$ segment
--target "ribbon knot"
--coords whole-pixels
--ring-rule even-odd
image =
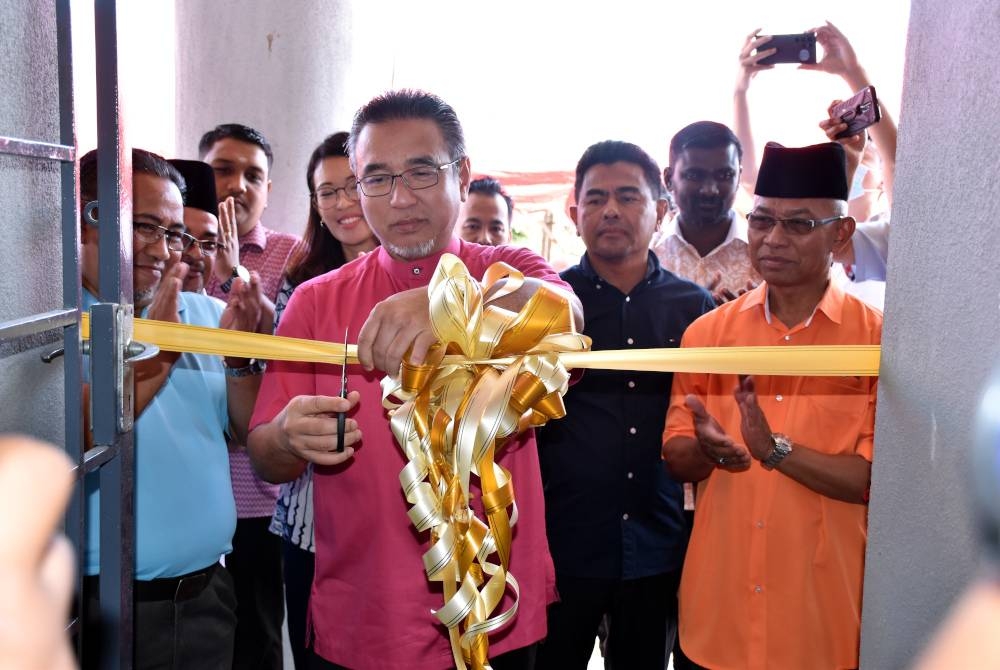
[[[444,254],[428,287],[432,324],[439,342],[421,366],[404,361],[399,379],[383,378],[383,404],[391,413],[390,426],[408,461],[399,478],[410,507],[408,514],[417,530],[430,530],[430,548],[423,556],[427,579],[443,583],[444,606],[433,613],[448,628],[457,669],[488,670],[488,636],[513,621],[518,605],[519,585],[509,570],[512,533],[518,515],[511,473],[495,461],[505,443],[522,431],[566,415],[562,399],[568,387],[569,375],[558,353],[589,350],[589,339],[575,332],[568,298],[542,285],[517,313],[496,304],[525,285],[524,275],[502,262],[489,267],[480,285],[456,256]],[[479,482],[485,520],[479,519],[471,505],[470,484],[475,476]],[[509,587],[514,603],[502,612],[496,612]]]

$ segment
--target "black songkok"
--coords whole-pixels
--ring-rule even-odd
[[[193,207],[210,213],[218,217],[218,202],[216,197],[214,171],[208,164],[201,161],[176,159],[169,161],[183,176],[187,186],[184,201],[185,207]]]
[[[769,141],[765,146],[754,193],[758,196],[784,198],[817,198],[847,200],[850,186],[846,174],[846,157],[842,145],[833,142],[799,148],[787,148]]]

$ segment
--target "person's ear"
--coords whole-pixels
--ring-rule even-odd
[[[673,185],[672,178],[673,166],[668,165],[663,172],[663,177],[666,187],[669,191],[673,191],[674,186]]]
[[[659,230],[662,222],[669,208],[669,204],[666,198],[659,198],[656,203],[656,209],[657,213],[655,230]]]
[[[569,207],[570,216],[574,222],[578,237],[581,236],[580,231],[580,226],[578,220],[578,207],[574,204]]]
[[[852,239],[856,226],[856,222],[854,218],[846,215],[835,224],[834,246],[832,252],[836,255],[842,252],[848,245],[852,244]]]
[[[471,181],[471,162],[468,156],[462,158],[459,164],[459,176],[460,198],[462,202],[466,201],[469,193],[469,189]]]

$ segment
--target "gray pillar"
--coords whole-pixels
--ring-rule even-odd
[[[942,3],[931,0],[912,0],[902,105],[878,410],[863,615],[861,668],[907,668],[971,575],[976,564],[975,538],[969,512],[968,458],[976,405],[992,365],[1000,364],[1000,231],[997,224],[1000,124],[1000,64],[993,39],[1000,30],[1000,5],[994,0]]]
[[[197,142],[204,132],[221,123],[238,122],[258,128],[271,144],[276,158],[271,173],[273,187],[263,219],[267,226],[301,235],[306,219],[308,198],[304,178],[309,153],[327,134],[347,127],[359,102],[344,94],[351,51],[351,4],[349,0],[292,0],[249,4],[236,0],[176,0],[177,64],[176,76],[177,154],[182,157],[197,157]]]
[[[0,323],[62,307],[60,163],[4,154],[0,159],[0,200],[4,210],[0,249]],[[3,92],[0,96],[0,136],[60,144],[58,69],[55,2],[40,3],[0,3],[0,25],[4,34],[0,44],[0,67]],[[61,335],[58,331],[0,344],[0,432],[23,432],[61,444],[64,437],[63,359],[47,365],[40,362],[39,353],[61,346]]]

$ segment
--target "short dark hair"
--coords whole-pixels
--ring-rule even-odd
[[[300,250],[289,263],[284,274],[293,288],[308,280],[344,265],[347,261],[342,244],[325,228],[315,205],[315,186],[314,174],[317,167],[323,159],[331,157],[347,157],[346,144],[348,132],[338,132],[328,136],[314,149],[307,164],[306,181],[310,196],[310,207],[307,219],[307,225]]]
[[[376,96],[358,110],[354,117],[347,145],[353,166],[357,139],[366,125],[382,123],[395,120],[420,119],[430,120],[436,123],[441,132],[447,147],[450,159],[455,160],[465,155],[465,141],[461,124],[454,109],[440,97],[425,91],[414,89],[399,89]]]
[[[236,123],[226,123],[217,126],[203,135],[199,142],[199,158],[203,159],[217,142],[223,139],[230,138],[258,146],[265,153],[269,171],[273,163],[273,154],[271,146],[261,132],[251,127]]]
[[[610,165],[616,162],[625,162],[634,164],[640,167],[654,199],[659,199],[663,197],[664,190],[660,168],[654,159],[638,145],[626,142],[613,140],[607,140],[590,145],[577,163],[574,190],[575,200],[579,200],[580,192],[586,174],[594,165]]]
[[[726,147],[731,144],[736,147],[738,162],[742,163],[743,149],[737,136],[729,127],[723,124],[711,121],[698,121],[683,128],[675,134],[671,140],[669,150],[669,161],[671,167],[675,165],[679,154],[689,148],[713,149]]]
[[[175,184],[183,195],[186,191],[186,184],[180,172],[164,158],[154,153],[138,148],[132,148],[132,174],[145,174],[169,180]],[[81,206],[92,200],[96,200],[98,196],[98,174],[97,149],[85,154],[80,160],[80,196]]]
[[[469,195],[478,194],[490,196],[500,195],[506,203],[508,210],[508,223],[512,220],[514,205],[512,198],[505,192],[500,181],[493,177],[487,176],[470,181],[469,190]]]

